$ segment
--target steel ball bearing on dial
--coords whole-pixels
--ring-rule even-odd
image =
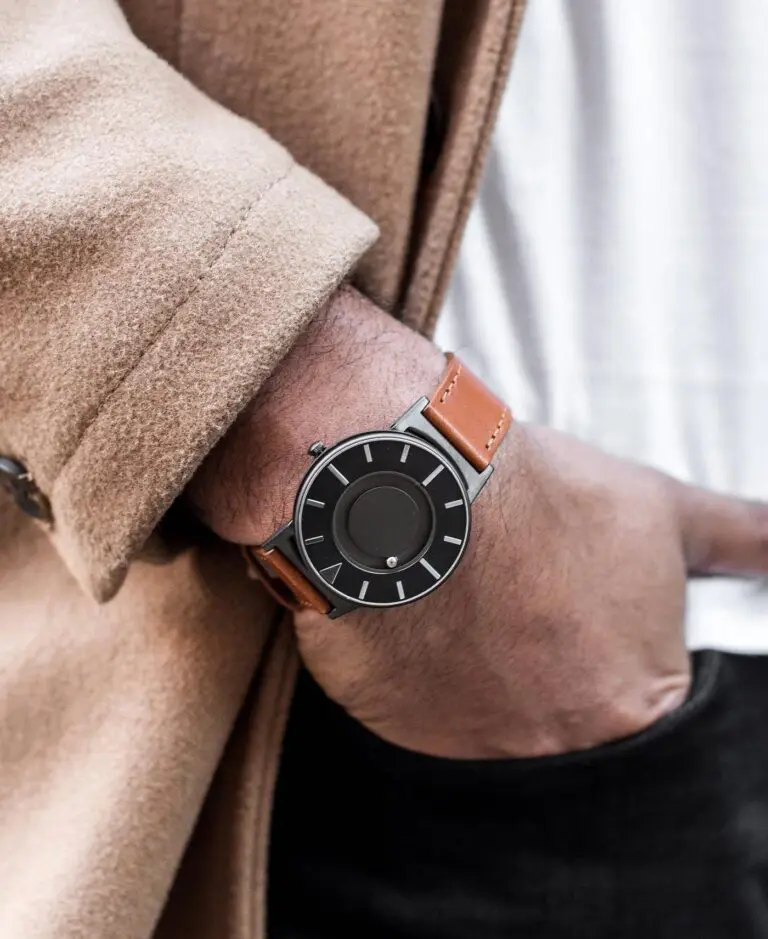
[[[469,500],[466,489],[453,465],[437,448],[411,434],[391,431],[360,434],[334,446],[319,457],[298,492],[294,514],[296,544],[305,565],[333,591],[358,605],[377,607],[395,606],[421,598],[439,586],[457,565],[466,548],[470,524]]]

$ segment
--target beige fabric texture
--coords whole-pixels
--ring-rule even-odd
[[[318,179],[299,168],[290,155],[264,133],[213,103],[134,39],[116,7],[101,0],[5,0],[0,83],[3,95],[2,224],[0,231],[0,281],[2,288],[0,399],[0,451],[22,460],[53,504],[55,540],[76,577],[101,600],[114,595],[132,554],[139,548],[199,462],[276,365],[305,324],[374,239],[374,225]]]
[[[0,935],[4,939],[260,939],[264,934],[269,818],[280,747],[298,663],[289,624],[243,571],[236,551],[202,534],[151,562],[143,544],[193,471],[342,279],[353,273],[358,287],[423,330],[435,313],[474,186],[520,19],[522,0],[421,0],[216,0],[93,0],[0,0],[0,453],[25,463],[53,505],[53,529],[30,521],[0,492]],[[421,166],[430,103],[436,95],[442,118],[432,163]]]

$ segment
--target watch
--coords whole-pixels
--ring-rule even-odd
[[[328,447],[317,441],[308,450],[314,460],[298,487],[292,519],[261,545],[243,548],[251,575],[262,581],[280,602],[292,609],[312,609],[334,618],[361,607],[396,607],[423,598],[441,586],[458,565],[466,549],[470,532],[471,505],[493,472],[492,460],[511,423],[511,412],[456,356],[448,354],[446,371],[432,398],[421,397],[387,430],[360,433]]]

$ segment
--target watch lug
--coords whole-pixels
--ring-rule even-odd
[[[417,419],[421,416],[424,409],[429,403],[429,399],[425,397],[421,397],[412,405],[391,425],[391,429],[396,431],[403,432],[411,428],[413,420]]]
[[[292,519],[275,532],[263,546],[267,551],[276,547],[331,604],[331,609],[327,615],[330,619],[334,619],[346,613],[359,608],[359,606],[334,595],[327,590],[324,582],[310,571],[304,563],[296,545],[294,523]]]
[[[359,605],[354,604],[341,598],[334,599],[329,597],[328,600],[334,604],[332,608],[328,614],[328,618],[334,619],[354,610],[360,609]]]
[[[266,550],[277,548],[288,556],[294,561],[293,554],[285,550],[286,544],[293,541],[294,535],[294,524],[292,519],[276,531],[262,546]]]
[[[492,475],[494,470],[493,464],[490,464],[481,474],[472,468],[476,478],[469,484],[468,488],[470,503],[474,502]]]
[[[478,472],[434,425],[424,417],[423,412],[429,401],[425,396],[417,400],[392,426],[392,429],[401,432],[410,432],[438,446],[455,464],[466,484],[470,503],[474,502],[493,472],[493,465],[489,465],[484,471]]]

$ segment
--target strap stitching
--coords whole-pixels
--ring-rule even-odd
[[[455,375],[447,387],[443,392],[440,398],[440,404],[443,404],[447,398],[453,390],[461,374],[462,369],[462,365],[459,364]]]
[[[490,450],[499,434],[501,430],[508,413],[508,409],[505,407],[499,420],[493,432],[485,445],[486,449]]]

